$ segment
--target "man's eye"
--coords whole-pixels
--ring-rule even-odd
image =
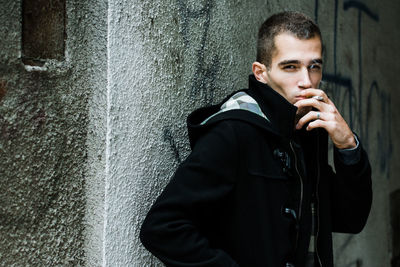
[[[287,70],[292,70],[296,69],[296,66],[294,65],[288,65],[284,66],[284,69]]]
[[[310,65],[309,68],[311,70],[317,71],[321,69],[321,66],[320,65],[312,64],[314,65]]]

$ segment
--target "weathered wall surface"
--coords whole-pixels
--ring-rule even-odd
[[[49,60],[42,71],[28,71],[21,61],[21,2],[0,0],[0,180],[0,265],[30,266],[163,266],[144,249],[138,239],[139,228],[146,213],[169,179],[177,166],[189,153],[185,121],[189,112],[200,106],[217,102],[229,92],[247,86],[247,77],[254,59],[257,28],[270,14],[284,10],[296,10],[304,12],[316,19],[322,29],[325,47],[324,88],[361,138],[369,153],[373,167],[374,199],[371,217],[364,231],[356,236],[339,234],[334,237],[336,266],[390,266],[392,234],[389,195],[400,187],[399,175],[400,145],[396,137],[400,132],[400,101],[398,68],[400,37],[395,25],[400,25],[400,2],[391,0],[341,1],[266,1],[214,0],[167,0],[145,1],[111,0],[95,1],[67,1],[65,60]]]
[[[145,213],[167,182],[176,166],[188,154],[185,125],[185,117],[192,109],[219,99],[227,92],[245,86],[253,52],[249,41],[254,39],[251,25],[259,24],[268,5],[262,4],[264,10],[255,8],[248,11],[246,4],[238,1],[207,1],[202,2],[190,1],[161,1],[151,2],[111,1],[109,5],[110,14],[109,35],[109,131],[108,172],[106,184],[105,266],[156,266],[158,261],[149,255],[141,245],[138,239],[139,228]],[[249,12],[255,12],[255,16],[251,17]]]
[[[337,266],[389,266],[391,255],[391,230],[389,226],[389,193],[399,187],[398,176],[399,171],[393,162],[399,157],[399,144],[392,137],[398,135],[398,102],[396,86],[399,82],[397,75],[398,67],[388,67],[388,58],[399,58],[396,46],[400,43],[400,39],[392,25],[399,25],[396,14],[400,9],[399,4],[389,0],[379,4],[373,1],[253,1],[250,6],[244,1],[157,1],[150,4],[120,0],[110,3],[109,47],[110,51],[109,74],[109,168],[106,197],[107,213],[105,257],[107,266],[154,266],[158,262],[143,249],[137,238],[140,225],[144,215],[169,179],[177,165],[188,154],[185,125],[185,116],[196,107],[218,101],[225,94],[246,85],[251,63],[255,56],[255,39],[258,26],[267,16],[275,12],[287,9],[303,11],[316,19],[321,26],[325,43],[325,71],[323,88],[330,94],[348,121],[359,134],[370,154],[374,172],[375,197],[371,217],[365,230],[359,236],[335,235],[335,257]]]
[[[399,133],[399,104],[397,85],[399,81],[398,72],[400,67],[386,68],[388,58],[395,60],[399,58],[399,53],[396,47],[400,41],[400,36],[393,25],[399,25],[398,13],[400,6],[398,2],[389,1],[379,4],[373,1],[335,1],[335,6],[321,5],[318,10],[318,21],[326,35],[326,65],[324,78],[327,82],[325,87],[352,127],[360,136],[369,154],[373,170],[374,199],[370,218],[366,227],[360,235],[350,235],[338,234],[334,237],[336,266],[390,266],[392,247],[391,243],[394,233],[390,227],[389,195],[400,187],[399,170],[395,163],[400,154],[400,146],[396,137]]]
[[[87,204],[89,200],[85,191],[85,177],[90,177],[90,172],[85,171],[89,156],[92,170],[96,169],[96,162],[101,161],[88,152],[89,148],[96,148],[96,153],[101,154],[100,146],[87,142],[87,135],[96,130],[101,130],[101,134],[94,134],[100,140],[105,128],[95,129],[88,127],[89,118],[94,126],[96,119],[89,115],[89,110],[93,110],[92,98],[94,94],[98,95],[106,85],[106,4],[97,2],[95,6],[77,1],[67,1],[66,10],[67,20],[66,27],[65,58],[60,60],[47,60],[44,66],[35,70],[23,64],[21,58],[21,1],[0,0],[0,172],[0,266],[75,266],[84,265],[85,230],[91,230],[84,224]],[[89,216],[92,226],[95,220]],[[103,124],[103,118],[98,125]]]

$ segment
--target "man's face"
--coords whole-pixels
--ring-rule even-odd
[[[305,97],[300,97],[300,92],[305,89],[312,88],[318,88],[322,77],[322,50],[320,38],[316,37],[306,40],[299,39],[288,33],[281,33],[275,37],[275,51],[273,54],[270,65],[262,75],[260,81],[266,83],[277,92],[283,96],[287,101],[293,104]]]

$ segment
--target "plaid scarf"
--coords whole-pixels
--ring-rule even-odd
[[[202,122],[201,125],[203,125],[212,118],[217,115],[223,112],[225,112],[231,110],[246,110],[250,112],[254,113],[262,117],[268,121],[269,123],[270,121],[261,110],[257,102],[250,96],[244,92],[239,92],[235,94],[230,98],[220,107],[220,111],[212,115]]]

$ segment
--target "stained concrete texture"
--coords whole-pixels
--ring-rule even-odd
[[[334,238],[336,266],[390,266],[392,237],[390,223],[389,194],[400,187],[399,170],[400,148],[396,136],[400,133],[399,112],[400,101],[398,68],[400,37],[394,26],[399,24],[400,2],[390,0],[376,1],[265,1],[189,0],[130,1],[126,0],[80,1],[66,1],[66,23],[65,60],[47,60],[42,69],[21,64],[21,2],[0,1],[0,98],[0,174],[1,180],[0,262],[12,266],[163,266],[140,245],[138,237],[139,228],[146,213],[169,180],[177,166],[189,153],[185,121],[187,115],[197,107],[217,102],[228,93],[247,86],[247,77],[254,59],[257,28],[270,14],[284,10],[299,10],[313,17],[321,27],[325,45],[323,86],[368,150],[373,169],[374,199],[371,216],[365,230],[357,236],[338,234]]]
[[[106,14],[106,5],[67,1],[68,24],[65,30],[68,37],[62,59],[44,59],[45,64],[41,68],[22,63],[22,1],[0,0],[0,11],[0,139],[0,266],[83,266],[86,262],[84,247],[86,241],[85,234],[90,228],[86,225],[94,225],[94,216],[89,216],[90,224],[85,223],[86,208],[90,202],[84,186],[100,159],[88,159],[89,150],[97,143],[87,141],[88,136],[93,136],[90,131],[104,131],[88,124],[95,125],[95,120],[88,112],[99,106],[91,100],[106,86]],[[87,165],[90,161],[92,170],[87,172]],[[101,154],[100,150],[96,146],[96,153]],[[95,134],[96,138],[102,134]]]

